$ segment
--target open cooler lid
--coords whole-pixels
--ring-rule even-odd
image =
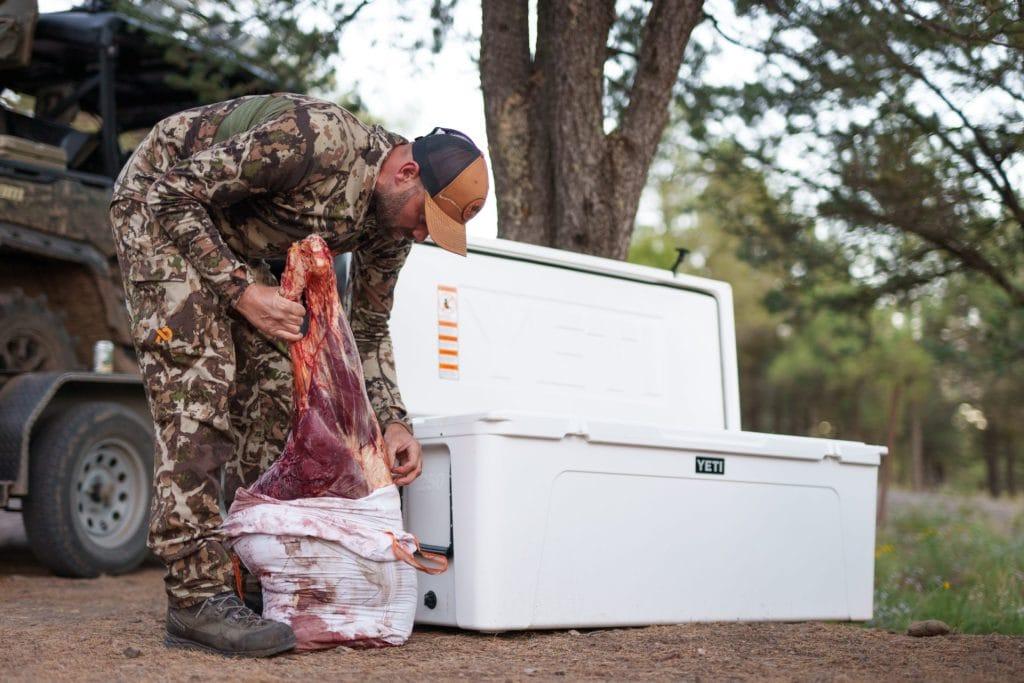
[[[455,415],[477,411],[512,410],[673,424],[695,429],[740,428],[740,417],[731,296],[728,284],[645,267],[502,240],[472,240],[469,259],[454,259],[437,246],[415,245],[398,281],[390,329],[404,404],[412,416]]]
[[[881,456],[887,453],[886,447],[857,442],[729,430],[686,430],[626,421],[598,420],[568,415],[556,415],[518,411],[490,411],[457,415],[419,418],[413,421],[417,438],[422,438],[493,434],[497,435],[559,440],[568,437],[580,437],[591,443],[614,444],[660,448],[680,448],[705,452],[809,460],[833,459],[844,463],[879,465]]]

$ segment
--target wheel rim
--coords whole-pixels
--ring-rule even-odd
[[[72,494],[74,507],[81,531],[96,545],[106,548],[118,547],[129,541],[135,534],[145,512],[147,487],[142,458],[136,449],[124,440],[110,438],[95,442],[80,460]]]
[[[55,365],[54,354],[49,341],[45,336],[30,329],[14,329],[8,331],[0,340],[0,364],[4,370],[20,372],[47,370]]]

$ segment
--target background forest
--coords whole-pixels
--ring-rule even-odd
[[[913,489],[940,487],[1014,494],[1022,485],[1018,461],[1024,442],[1024,213],[1021,208],[1024,25],[1020,7],[1007,2],[736,3],[740,17],[707,18],[697,52],[678,87],[675,112],[648,180],[657,210],[639,224],[630,253],[631,260],[671,266],[677,245],[691,250],[683,269],[729,281],[734,286],[745,429],[830,436],[890,445],[887,476]],[[758,66],[739,83],[708,84],[701,67],[725,44],[759,55]]]
[[[497,235],[669,268],[686,248],[680,271],[727,281],[734,286],[744,428],[889,444],[883,480],[918,489],[938,487],[1014,495],[1024,483],[1018,462],[1024,441],[1024,204],[1021,197],[1024,97],[1024,7],[1009,1],[719,1],[483,2],[479,34],[453,36],[454,16],[469,0],[433,0],[428,22],[417,22],[408,3],[392,3],[395,27],[412,59],[425,61],[454,40],[478,63],[497,198]],[[337,93],[331,62],[372,3],[365,0],[252,1],[244,12],[230,3],[122,2],[114,6],[167,26],[172,35],[210,44],[271,71],[285,88],[317,92],[359,108],[359,92]],[[218,91],[219,74],[195,71],[191,78],[209,84],[211,99],[236,94]],[[387,124],[388,111],[363,111]]]

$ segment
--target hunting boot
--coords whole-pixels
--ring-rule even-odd
[[[294,632],[287,624],[263,619],[243,604],[234,592],[223,592],[191,607],[183,608],[169,608],[167,614],[165,644],[169,647],[203,650],[230,656],[249,657],[266,657],[292,649],[296,642]]]

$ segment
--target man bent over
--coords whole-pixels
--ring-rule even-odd
[[[349,319],[362,360],[367,392],[384,435],[397,485],[408,484],[419,475],[421,454],[398,389],[388,326],[396,281],[413,242],[427,237],[454,253],[466,254],[465,222],[480,210],[488,191],[486,166],[480,150],[461,132],[440,128],[412,143],[377,126],[367,126],[338,105],[300,95],[280,94],[241,98],[181,112],[157,124],[135,151],[116,182],[110,216],[123,273],[132,334],[156,429],[155,488],[148,545],[167,567],[167,644],[246,656],[267,656],[290,649],[295,643],[290,626],[260,618],[232,592],[232,567],[220,533],[222,502],[230,503],[237,488],[250,485],[281,454],[291,414],[291,368],[277,341],[299,340],[304,307],[281,296],[264,260],[283,257],[291,243],[313,233],[321,235],[335,253],[353,252],[353,272],[348,284]]]

